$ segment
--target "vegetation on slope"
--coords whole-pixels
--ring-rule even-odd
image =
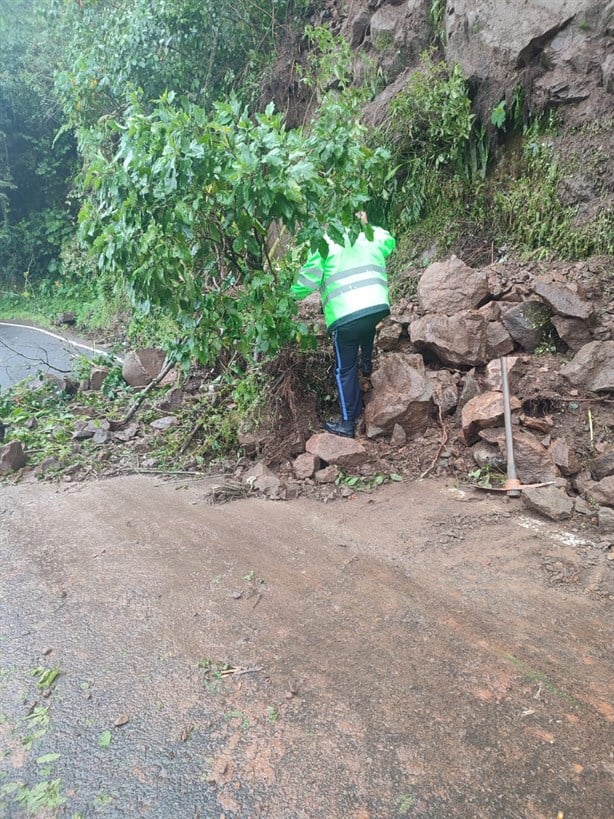
[[[118,315],[131,342],[161,344],[184,366],[197,360],[233,385],[227,403],[244,408],[257,406],[266,377],[253,374],[282,349],[314,345],[307,326],[298,322],[287,290],[307,247],[322,243],[324,225],[332,236],[360,229],[353,212],[362,207],[400,238],[390,276],[424,257],[460,250],[470,263],[504,245],[518,254],[572,258],[614,252],[611,213],[577,225],[574,207],[561,205],[559,193],[565,171],[552,146],[558,127],[554,117],[527,118],[520,92],[494,109],[490,122],[479,122],[473,114],[466,80],[458,68],[449,69],[434,50],[424,54],[420,68],[391,103],[385,126],[370,132],[360,124],[362,107],[378,88],[367,73],[359,88],[353,81],[350,47],[326,28],[305,26],[311,6],[299,0],[278,0],[267,13],[250,0],[230,4],[182,0],[114,0],[84,0],[80,2],[9,0],[0,11],[0,222],[1,315],[32,315],[43,322],[61,310],[74,310],[82,329],[112,327]],[[303,62],[301,82],[311,90],[303,127],[287,128],[283,113],[260,103],[260,89],[285,38],[292,29],[304,31],[309,49]],[[432,4],[433,42],[441,42],[441,3]],[[502,143],[508,146],[505,162],[500,161]],[[251,400],[236,401],[243,391]]]

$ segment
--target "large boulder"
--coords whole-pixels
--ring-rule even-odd
[[[427,377],[421,356],[413,354],[390,353],[382,356],[378,368],[372,375],[373,388],[365,409],[366,435],[370,438],[392,433],[395,425],[401,426],[410,437],[425,431],[428,423],[429,413],[432,407],[433,386]]]
[[[488,323],[480,313],[474,310],[468,310],[449,317],[440,313],[428,314],[412,322],[408,330],[412,342],[417,349],[432,351],[442,363],[453,367],[464,366],[477,366],[487,362],[488,330]]]
[[[594,308],[591,302],[581,297],[571,285],[538,277],[534,279],[532,287],[534,292],[544,300],[556,314],[573,318],[586,320],[593,314]]]
[[[545,330],[549,323],[551,312],[543,303],[533,299],[530,299],[510,307],[502,316],[502,321],[514,341],[524,350],[528,352],[533,352],[542,340]]]
[[[146,386],[159,376],[163,368],[166,357],[164,351],[153,348],[142,348],[134,351],[130,351],[126,356],[122,368],[122,375],[124,379],[130,386],[137,387],[142,387]]]
[[[484,272],[472,269],[454,255],[445,261],[431,264],[423,273],[418,284],[418,298],[420,309],[425,313],[441,313],[452,317],[460,311],[472,310],[484,303],[490,296],[487,276]]]
[[[569,363],[563,365],[560,369],[560,373],[574,386],[595,392],[605,392],[614,390],[614,340],[607,341],[593,341],[583,346]]]
[[[556,315],[552,317],[551,321],[559,337],[572,351],[576,352],[583,346],[591,341],[591,333],[588,325],[586,321],[581,319]]]

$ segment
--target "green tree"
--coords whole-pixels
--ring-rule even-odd
[[[6,279],[15,280],[27,271],[33,276],[44,274],[52,259],[57,255],[69,221],[66,206],[66,196],[75,167],[74,141],[66,134],[60,139],[55,139],[60,123],[60,110],[53,96],[53,56],[54,46],[47,30],[43,4],[37,4],[29,0],[5,0],[0,11],[0,266]]]
[[[339,239],[345,225],[351,225],[354,237],[360,229],[353,215],[383,183],[389,170],[386,151],[367,148],[364,132],[342,100],[328,99],[308,131],[286,129],[282,116],[271,107],[252,118],[238,100],[215,104],[212,112],[169,93],[151,113],[135,98],[123,121],[107,120],[107,143],[116,142],[115,152],[106,156],[95,148],[88,157],[84,184],[87,196],[80,218],[81,232],[98,254],[100,267],[124,279],[135,301],[145,311],[155,304],[164,306],[185,328],[188,339],[184,352],[210,364],[218,357],[237,353],[247,360],[255,353],[270,353],[296,334],[288,288],[296,266],[296,256],[279,257],[269,252],[272,231],[288,230],[300,247],[322,245],[324,224],[333,238]]]

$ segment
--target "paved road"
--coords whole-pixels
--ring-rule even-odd
[[[0,485],[0,817],[14,819],[432,819],[611,819],[614,815],[613,566],[585,519],[561,524],[534,518],[516,501],[430,481],[395,484],[330,505],[301,497],[287,504],[250,498],[217,506],[206,502],[206,482],[162,481],[159,476],[127,476],[85,483],[28,483]],[[53,668],[60,674],[47,691],[41,675]]]
[[[27,326],[6,322],[0,322],[0,389],[9,387],[26,378],[35,377],[39,372],[52,373],[60,375],[69,373],[76,359],[80,356],[90,359],[104,351],[65,338],[59,334]]]

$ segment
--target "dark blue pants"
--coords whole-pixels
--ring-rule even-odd
[[[360,352],[360,363],[363,369],[370,370],[372,357],[376,326],[382,318],[382,314],[376,314],[357,319],[341,326],[332,331],[332,337],[335,354],[335,379],[338,392],[342,420],[356,420],[363,410],[363,403],[358,371]]]

